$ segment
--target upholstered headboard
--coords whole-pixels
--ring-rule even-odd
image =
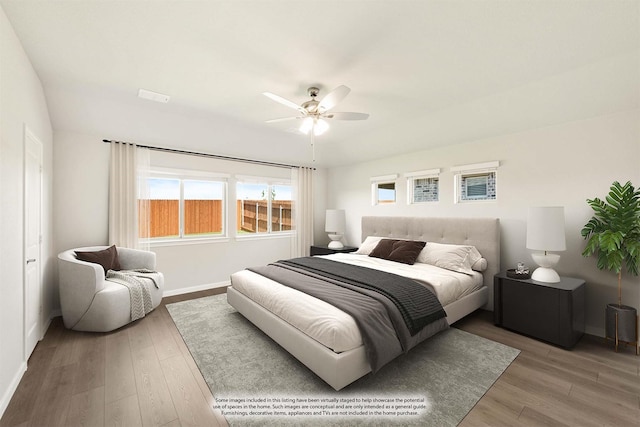
[[[362,241],[368,236],[379,236],[441,243],[474,245],[487,261],[487,270],[483,273],[485,286],[489,288],[489,302],[487,308],[492,309],[493,303],[493,285],[494,275],[500,272],[500,235],[499,218],[445,218],[411,217],[373,216],[364,216],[362,220]]]

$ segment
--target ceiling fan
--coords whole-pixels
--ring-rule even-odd
[[[311,137],[320,135],[327,131],[329,127],[327,120],[366,120],[370,114],[353,112],[330,112],[333,108],[349,94],[351,88],[341,85],[323,97],[320,101],[316,100],[319,90],[317,87],[310,87],[307,92],[311,99],[299,105],[291,101],[269,92],[263,92],[264,95],[275,101],[299,112],[298,116],[267,120],[266,123],[272,123],[291,120],[302,120],[299,130],[305,134],[311,134]]]

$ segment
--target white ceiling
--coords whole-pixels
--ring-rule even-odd
[[[523,1],[236,1],[60,1],[0,0],[1,4],[43,83],[55,131],[83,132],[108,138],[306,165],[312,160],[308,137],[287,131],[291,123],[267,124],[263,121],[296,113],[262,95],[267,90],[299,103],[307,100],[306,89],[313,84],[321,87],[321,96],[342,83],[353,91],[335,110],[371,113],[368,121],[333,122],[330,131],[317,139],[316,164],[324,166],[341,165],[449,144],[455,144],[640,107],[640,1],[587,0]],[[172,96],[169,104],[158,104],[135,97],[140,87]]]

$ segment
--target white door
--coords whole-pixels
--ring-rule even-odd
[[[42,337],[42,288],[41,265],[41,249],[42,239],[41,234],[42,212],[42,144],[25,126],[24,183],[24,256],[24,305],[25,361],[29,358],[37,343]]]

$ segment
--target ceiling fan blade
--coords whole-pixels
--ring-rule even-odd
[[[332,119],[343,120],[366,120],[370,115],[366,113],[350,112],[335,112],[326,115],[326,118]]]
[[[286,121],[298,119],[301,117],[284,117],[286,118],[281,118],[266,120],[265,123],[274,123]]]
[[[318,106],[318,111],[325,112],[329,110],[334,107],[348,95],[351,89],[343,85],[341,85],[325,96],[320,102]]]
[[[304,109],[300,106],[291,101],[269,92],[263,92],[263,96],[264,95],[271,99],[288,107],[299,111],[304,112]]]

